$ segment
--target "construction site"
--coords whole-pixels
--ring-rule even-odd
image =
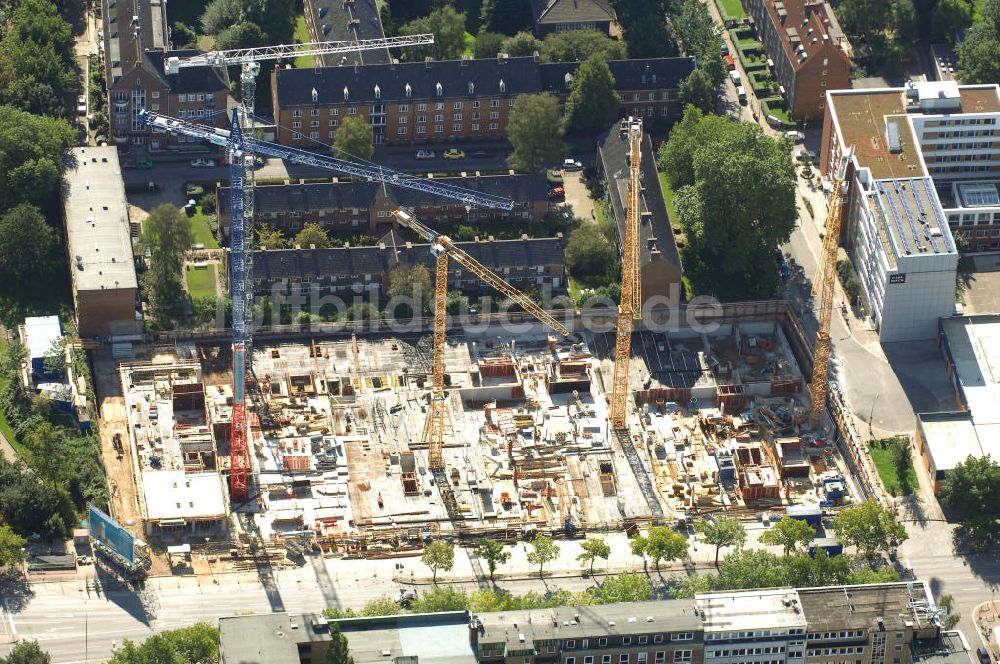
[[[652,524],[682,525],[694,516],[724,511],[745,517],[794,505],[825,507],[844,500],[843,468],[828,441],[802,434],[809,407],[802,376],[779,323],[756,321],[725,326],[713,334],[634,332],[627,433],[610,427],[607,392],[613,371],[614,332],[574,334],[564,341],[538,324],[536,334],[520,334],[517,339],[456,333],[448,336],[444,354],[445,418],[442,454],[446,487],[434,477],[423,432],[431,409],[432,337],[355,337],[261,345],[252,352],[259,396],[250,412],[251,480],[247,502],[234,503],[226,489],[230,469],[231,355],[224,346],[178,346],[175,352],[119,365],[128,421],[120,425],[133,478],[113,478],[136,483],[144,537],[155,554],[215,541],[220,565],[245,566],[253,537],[263,542],[271,559],[297,560],[308,550],[343,556],[385,557],[411,554],[435,537],[519,539],[541,531],[561,538],[587,531],[631,531]]]

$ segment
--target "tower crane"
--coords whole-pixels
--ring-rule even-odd
[[[233,330],[233,406],[231,426],[231,443],[230,492],[234,501],[246,502],[249,468],[246,386],[252,337],[247,322],[251,298],[248,245],[251,241],[247,210],[253,206],[252,186],[248,196],[246,188],[248,168],[247,159],[257,155],[280,158],[290,162],[334,171],[368,180],[459,200],[468,206],[491,207],[509,210],[513,208],[513,201],[444,183],[425,180],[366,162],[358,163],[327,155],[318,154],[261,140],[243,133],[239,110],[233,108],[230,130],[218,129],[144,111],[139,114],[140,122],[157,130],[205,141],[227,149],[230,168],[231,204],[231,238],[230,257]]]
[[[453,492],[446,476],[443,455],[443,439],[449,416],[444,386],[444,358],[446,331],[448,261],[450,257],[463,267],[474,273],[485,282],[520,305],[529,313],[564,336],[569,336],[569,330],[527,296],[509,284],[474,258],[456,246],[450,238],[435,231],[418,220],[411,210],[397,209],[392,213],[401,225],[414,231],[431,245],[431,251],[435,259],[433,360],[433,368],[431,400],[422,438],[428,449],[428,464],[449,516],[455,522],[462,518]]]
[[[834,175],[827,216],[825,223],[822,251],[813,285],[812,294],[820,296],[818,327],[815,339],[815,348],[812,378],[810,385],[810,410],[809,417],[811,426],[818,427],[822,425],[829,386],[828,370],[831,347],[830,328],[835,288],[836,261],[840,235],[843,199],[846,171],[854,152],[853,144],[846,154],[842,156]]]
[[[634,321],[641,317],[641,286],[639,266],[639,228],[641,212],[641,159],[642,119],[630,117],[621,123],[620,132],[622,140],[628,140],[628,161],[629,175],[627,195],[625,234],[623,248],[620,303],[616,324],[615,362],[610,412],[611,427],[620,430],[626,428],[626,413],[628,394],[628,379],[631,349],[631,339]]]

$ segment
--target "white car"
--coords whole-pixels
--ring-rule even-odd
[[[77,102],[77,110],[78,114],[83,115],[87,114],[87,108],[86,99],[84,95],[79,95]]]
[[[735,70],[730,70],[729,75],[734,84],[738,86],[740,85],[741,77],[739,72]]]
[[[198,158],[191,160],[190,165],[197,168],[205,168],[214,167],[215,163],[211,160],[206,158]]]
[[[432,159],[436,157],[434,151],[428,150],[422,150],[417,150],[415,157],[417,159],[423,160],[424,159]]]
[[[583,169],[582,162],[571,159],[565,159],[563,163],[562,169],[565,171],[578,171]]]
[[[795,142],[803,141],[805,139],[805,135],[801,131],[785,131],[785,137]]]

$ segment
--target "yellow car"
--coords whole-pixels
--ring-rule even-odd
[[[444,158],[449,159],[461,159],[465,158],[465,152],[462,150],[454,148],[451,148],[446,150],[442,153]]]

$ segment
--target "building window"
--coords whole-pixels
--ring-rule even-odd
[[[575,664],[575,657],[567,657],[565,660],[565,664]]]
[[[632,641],[632,640],[631,636],[626,636],[622,638],[622,645],[625,646],[631,645]]]
[[[409,112],[408,111],[408,105],[404,104],[400,104],[398,108],[398,112],[403,113]]]
[[[434,129],[435,133],[443,133],[443,125],[438,124],[440,125],[435,125]]]
[[[464,105],[462,101],[455,101],[453,105],[453,109],[455,110],[459,110],[463,109]]]
[[[619,656],[619,660],[620,664],[628,664],[629,662],[629,654],[627,653],[621,653]]]
[[[656,651],[654,660],[655,664],[663,664],[665,661],[665,651]]]
[[[328,139],[334,139],[335,137],[336,132],[334,131],[329,131],[328,134]]]
[[[417,133],[420,134],[425,134],[426,132],[426,126],[418,126],[417,129]]]
[[[461,132],[462,130],[462,125],[460,124],[453,124],[453,128],[452,131],[455,132]]]
[[[178,97],[178,102],[183,103],[187,102],[187,95],[185,94],[179,94]],[[292,116],[295,116],[294,112]]]
[[[407,124],[408,118],[406,117],[400,117],[399,116],[398,121],[400,125],[404,125]]]
[[[295,129],[301,128],[302,124],[300,121],[296,121],[292,123],[292,128]]]
[[[490,123],[489,125],[489,129],[492,130],[497,130],[498,128],[498,123]]]
[[[339,116],[339,108],[334,108],[330,109],[329,114],[332,116]]]
[[[357,107],[353,106],[352,106],[348,108],[348,115],[351,116],[355,116],[357,113]]]
[[[603,655],[602,658],[602,664],[611,664],[612,659],[611,655]]]
[[[476,100],[475,99],[472,103],[472,108],[476,109],[480,108],[480,101]]]
[[[676,633],[671,635],[671,641],[682,641],[693,640],[694,636],[693,633]]]
[[[599,647],[603,647],[607,646],[608,640],[606,637],[600,637],[598,641]]]
[[[312,117],[318,117],[320,114],[320,110],[316,108],[312,108],[314,109],[311,109],[310,114]]]
[[[319,121],[311,121],[310,123],[310,127],[313,128],[318,128],[319,126]]]
[[[648,660],[648,653],[646,652],[640,652],[637,656],[637,662],[640,664],[645,664]]]
[[[462,121],[463,119],[463,114],[461,113],[454,113],[453,116],[453,121]]]
[[[677,663],[682,662],[692,662],[692,650],[688,649],[683,650],[678,650],[674,651],[673,662]]]
[[[156,99],[160,98],[160,94],[158,90],[154,90],[152,91],[151,92],[151,98]]]
[[[492,99],[490,103],[491,108],[498,108],[500,105],[500,101],[496,99]]]
[[[478,112],[474,112],[472,115],[471,119],[475,121],[480,119],[480,113]]]
[[[404,126],[400,126],[402,127],[398,127],[397,131],[398,135],[405,135],[407,134],[407,130],[408,128]]]
[[[664,639],[664,635],[662,633],[658,634],[653,635],[653,643],[656,644],[662,643]]]
[[[427,104],[425,103],[421,103],[417,105],[417,110],[418,112],[422,112],[427,110]]]
[[[303,117],[302,116],[302,111],[300,110],[294,110],[292,113],[292,117],[297,118]],[[181,95],[181,101],[184,101],[183,97],[185,96]]]
[[[563,646],[567,649],[571,649],[575,648],[575,640],[567,640]]]
[[[338,125],[338,120],[336,119],[333,119],[329,120],[328,125],[330,127],[337,127]]]
[[[317,140],[319,137],[319,133],[314,131],[313,131],[309,133],[309,138],[313,140]]]
[[[438,111],[444,110],[444,103],[442,102],[437,102],[439,103],[435,103],[435,110]]]
[[[499,119],[499,112],[491,112],[490,115],[490,119],[493,120]]]
[[[152,111],[159,111],[159,104],[157,103],[153,103],[152,106]]]
[[[508,102],[508,107],[512,107],[514,105],[514,101],[513,99],[509,99]]]
[[[480,131],[480,125],[477,123],[472,123],[471,126],[471,130],[476,132]]]
[[[583,660],[583,664],[594,664],[594,657],[592,656],[585,656]]]
[[[648,636],[646,635],[642,635],[638,637],[638,643],[639,645],[643,645],[647,644],[648,640]]]
[[[425,123],[426,121],[426,115],[418,115],[417,118],[417,122],[420,123]]]
[[[293,132],[293,140],[300,140],[301,138],[301,134],[298,132]]]

